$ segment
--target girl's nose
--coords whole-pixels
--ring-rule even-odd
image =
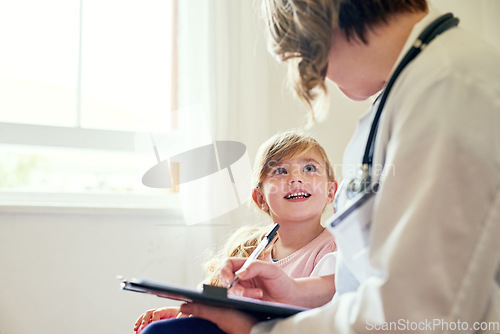
[[[302,179],[299,174],[291,174],[289,179],[289,183],[290,185],[296,183],[296,182],[298,183],[302,183]]]
[[[303,177],[305,175],[303,175],[301,170],[300,167],[293,166],[295,167],[291,168],[290,168],[288,176],[288,183],[291,185],[297,182],[302,183]]]

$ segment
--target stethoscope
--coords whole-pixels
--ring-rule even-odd
[[[376,100],[380,100],[372,123],[364,153],[362,163],[357,177],[348,182],[345,190],[348,199],[351,199],[363,192],[370,191],[377,191],[378,187],[378,183],[371,185],[372,177],[372,170],[375,141],[379,120],[387,98],[394,83],[401,72],[435,37],[447,30],[458,25],[459,19],[455,17],[450,12],[439,17],[428,26],[423,31],[403,58],[395,70],[382,93]],[[337,203],[334,202],[334,207],[337,208]],[[335,202],[339,199],[337,195]]]

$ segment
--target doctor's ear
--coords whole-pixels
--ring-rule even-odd
[[[267,213],[269,210],[269,208],[266,201],[264,196],[262,192],[259,188],[254,188],[252,192],[252,198],[256,205],[263,211]]]
[[[329,182],[328,189],[328,198],[327,203],[330,204],[334,201],[335,195],[337,191],[338,187],[338,183],[335,181],[331,181],[333,182]]]

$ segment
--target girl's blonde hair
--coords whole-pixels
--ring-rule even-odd
[[[207,277],[203,283],[212,285],[221,286],[220,277],[220,272],[223,261],[229,257],[239,257],[246,258],[253,252],[266,233],[272,228],[271,223],[270,225],[260,226],[256,226],[248,225],[240,227],[235,233],[231,234],[218,254],[205,263],[205,272],[207,273]],[[266,251],[262,252],[259,258],[264,257],[270,251],[270,247]]]
[[[286,158],[291,159],[300,157],[308,152],[312,150],[319,153],[324,163],[329,183],[334,181],[334,174],[332,166],[324,150],[315,139],[302,133],[300,130],[290,130],[273,136],[261,145],[258,151],[254,171],[254,187],[259,189],[272,168],[282,160]],[[221,286],[220,277],[220,271],[223,260],[229,257],[248,257],[254,250],[265,235],[272,228],[273,222],[260,226],[250,225],[241,227],[233,234],[228,238],[225,244],[218,254],[205,264],[205,269],[207,277],[204,283],[214,285]],[[266,251],[261,254],[259,258],[263,258],[273,249],[270,246]]]

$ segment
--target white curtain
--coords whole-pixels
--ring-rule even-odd
[[[265,138],[268,134],[268,97],[270,93],[268,85],[268,66],[273,60],[266,50],[262,25],[258,18],[257,8],[258,2],[243,0],[180,0],[179,5],[180,15],[179,38],[180,60],[180,107],[201,103],[210,129],[210,133],[214,140],[239,140],[254,149],[260,142],[259,133]]]
[[[242,142],[246,147],[250,163],[253,164],[254,154],[258,147],[270,134],[269,96],[273,93],[269,86],[269,67],[277,65],[266,50],[262,25],[259,21],[257,3],[245,0],[180,0],[179,5],[179,99],[180,114],[187,107],[196,106],[197,114],[189,122],[197,123],[197,127],[204,133],[204,139],[195,134],[193,144],[199,145],[221,140]],[[226,224],[232,226],[248,223],[248,205],[244,204],[237,209],[215,218],[212,222]],[[210,187],[198,189],[198,195],[201,200],[210,198]],[[221,192],[218,201],[223,201]]]

